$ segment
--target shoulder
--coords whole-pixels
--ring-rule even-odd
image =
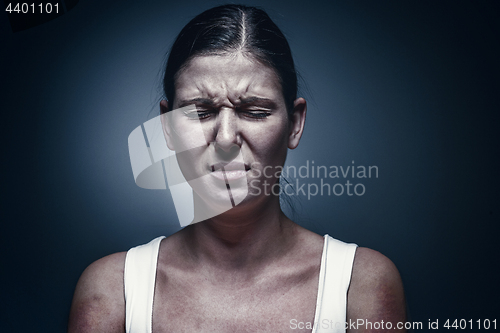
[[[400,281],[399,273],[393,262],[388,258],[379,252],[368,248],[360,247],[356,250],[353,266],[353,282],[361,282],[365,285],[373,286],[374,284],[378,284],[384,281],[389,280],[396,282],[395,280]]]
[[[354,260],[351,282],[348,294],[347,318],[352,320],[363,319],[373,322],[391,321],[395,327],[397,322],[404,322],[406,318],[406,307],[403,287],[400,275],[396,267],[390,259],[378,252],[367,248],[358,248]]]
[[[69,333],[98,332],[119,332],[123,333],[125,329],[125,306],[123,286],[123,276],[126,252],[120,252],[105,257],[96,261],[87,267],[81,276],[77,284],[71,308],[68,329]]]

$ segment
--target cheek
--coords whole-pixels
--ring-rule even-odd
[[[202,127],[200,123],[195,121],[185,121],[183,122],[179,122],[174,125],[175,134],[173,137],[174,145],[177,152],[193,149],[203,146],[207,146],[207,140],[205,132]]]
[[[257,131],[252,133],[255,153],[260,161],[269,165],[278,165],[283,163],[287,152],[287,143],[288,141],[287,128],[286,124],[281,123],[276,126],[270,126],[263,131]]]

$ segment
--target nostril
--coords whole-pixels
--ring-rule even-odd
[[[232,145],[234,146],[230,147],[229,152],[230,154],[234,154],[237,155],[239,153],[240,149],[241,148],[237,145]]]
[[[222,146],[219,144],[215,144],[215,150],[219,159],[226,161],[230,161],[237,157],[240,151],[240,147],[238,145],[234,144],[230,146],[226,147]]]

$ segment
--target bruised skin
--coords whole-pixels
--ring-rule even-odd
[[[247,245],[251,240],[245,240],[231,246],[232,251],[219,252],[214,256],[214,249],[205,254],[205,245],[186,246],[186,239],[203,239],[204,235],[197,235],[201,230],[194,230],[199,224],[191,226],[165,240],[160,251],[160,260],[164,264],[158,270],[154,307],[153,332],[167,332],[281,332],[290,331],[290,320],[294,318],[310,321],[314,319],[320,261],[323,243],[321,237],[289,222],[283,222],[286,236],[275,239],[275,244],[266,241],[266,250],[271,256],[263,255],[253,252],[248,255],[242,252],[239,248],[248,249]]]
[[[91,264],[82,274],[77,284],[73,299],[68,326],[68,333],[84,333],[88,332],[99,333],[121,333],[125,332],[125,302],[123,288],[123,276],[126,252],[120,252],[102,258]]]
[[[123,290],[123,270],[125,258],[125,252],[108,256],[95,262],[86,269],[77,285],[71,310],[68,333],[84,332],[123,333],[125,325],[125,310]],[[405,310],[404,295],[399,274],[391,261],[376,251],[365,248],[357,248],[348,298],[347,320],[365,319],[372,322],[391,321],[394,327],[397,322],[405,322]],[[162,332],[161,323],[170,318],[160,311],[163,306],[158,299],[166,296],[159,296],[167,285],[157,286],[168,280],[175,280],[181,266],[185,266],[185,255],[172,255],[183,250],[175,249],[181,239],[181,235],[176,234],[163,241],[160,256],[167,254],[169,264],[158,269],[158,279],[155,297],[154,322],[157,328],[154,332]],[[303,271],[301,275],[290,275],[295,282],[300,281],[303,286],[309,283],[310,292],[315,295],[317,276],[315,272],[318,268],[313,265],[310,267],[298,265],[295,272]],[[302,300],[297,294],[293,299],[288,299],[294,307],[300,309],[299,305],[309,304],[310,309],[304,312],[309,314],[301,318],[300,314],[294,313],[289,317],[280,322],[289,328],[289,320],[293,318],[305,322],[312,322],[311,311],[311,297]],[[316,260],[318,249],[318,239],[311,238],[306,234],[302,244],[302,258],[312,262]],[[206,285],[206,279],[191,284],[189,293],[184,294],[183,300],[198,287]],[[252,314],[258,314],[261,319],[269,315],[264,305],[257,311],[253,310]],[[178,303],[172,298],[170,304],[179,312],[182,308],[183,301]],[[211,309],[221,309],[221,304],[214,304],[213,299],[208,303]],[[220,283],[229,281],[219,280],[219,286],[224,294],[230,289],[225,288]],[[170,265],[176,266],[171,274],[166,274],[166,268]],[[349,330],[346,332],[371,332],[362,328],[358,330]],[[237,309],[244,312],[245,304],[239,304]],[[182,288],[176,287],[176,293],[182,292]],[[272,332],[284,332],[288,331],[279,329]],[[372,333],[384,331],[372,329]],[[186,324],[185,320],[180,322],[181,326]],[[300,330],[289,330],[295,332],[300,332]],[[205,327],[209,332],[211,327]],[[177,314],[173,318],[180,318]],[[389,332],[398,332],[397,329]]]
[[[366,327],[365,325],[358,327],[359,329],[350,329],[346,332],[406,332],[405,329],[397,330],[396,326],[398,322],[405,322],[406,318],[406,306],[403,287],[400,275],[394,264],[388,258],[376,251],[366,248],[358,248],[356,254],[353,266],[352,276],[348,296],[347,318],[348,322],[355,322],[360,319],[374,323],[391,322],[393,329],[388,330]]]

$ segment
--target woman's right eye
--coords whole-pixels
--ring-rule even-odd
[[[185,114],[191,119],[207,119],[212,116],[214,112],[209,110],[198,110]]]

